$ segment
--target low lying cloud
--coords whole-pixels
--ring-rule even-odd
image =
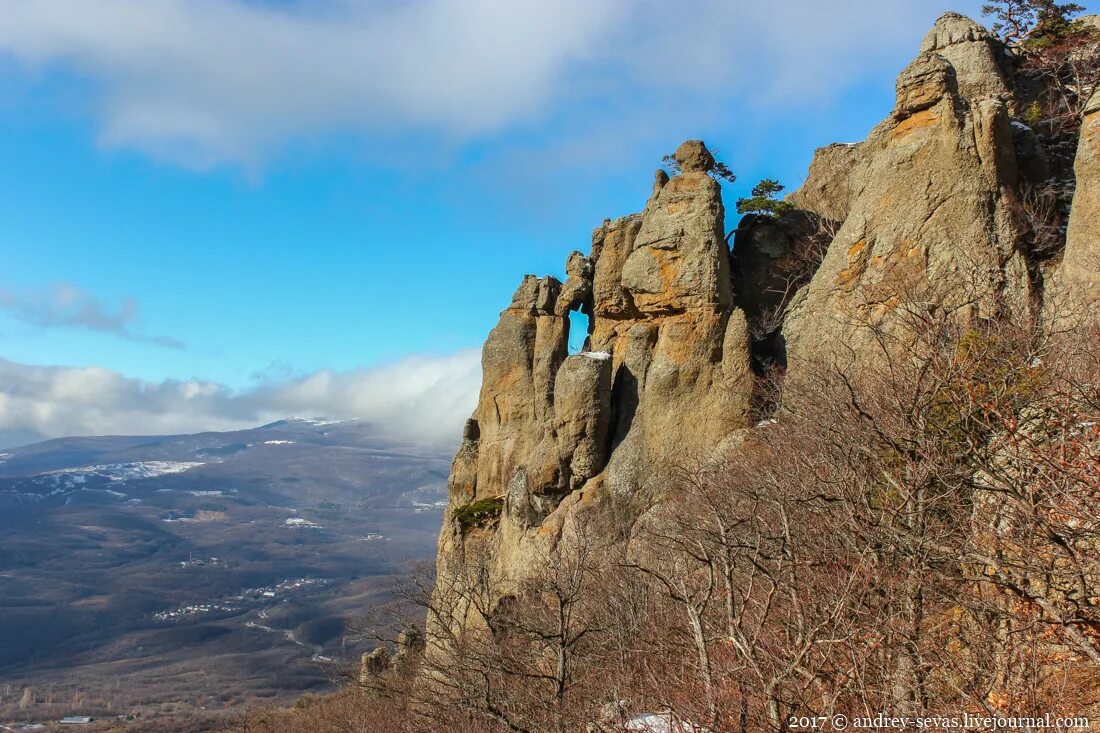
[[[465,350],[445,357],[412,356],[387,365],[341,372],[326,370],[245,391],[235,391],[217,383],[191,380],[151,383],[97,367],[33,366],[0,359],[0,447],[63,436],[118,434],[171,434],[252,427],[293,415],[366,419],[392,438],[441,447],[457,445],[462,424],[475,407],[480,380],[480,364],[477,350]]]
[[[111,334],[133,341],[150,343],[171,348],[183,348],[184,344],[177,339],[165,336],[146,335],[135,330],[140,318],[138,304],[131,298],[125,298],[118,307],[113,307],[94,295],[68,282],[60,282],[42,291],[21,293],[0,287],[0,310],[23,322],[42,328],[75,328]]]
[[[725,0],[687,0],[678,3],[626,0],[421,0],[404,4],[377,0],[96,0],[0,0],[0,51],[42,80],[56,72],[89,82],[103,145],[135,148],[159,158],[201,168],[228,162],[254,166],[290,141],[333,132],[372,136],[429,130],[460,141],[549,117],[574,120],[579,130],[610,117],[632,125],[626,111],[657,113],[671,102],[677,117],[692,116],[694,106],[679,97],[812,104],[861,81],[885,58],[916,52],[915,36],[949,0],[887,0],[736,2]]]

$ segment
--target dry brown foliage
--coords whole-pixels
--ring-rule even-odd
[[[791,716],[896,714],[1095,715],[1100,712],[1100,336],[1094,329],[1047,339],[1021,323],[960,321],[928,315],[913,324],[909,348],[852,372],[823,367],[784,400],[774,423],[755,429],[741,449],[723,459],[664,469],[662,499],[653,506],[606,506],[544,558],[541,573],[503,594],[489,582],[488,558],[468,557],[463,572],[432,592],[432,577],[416,580],[406,598],[427,610],[432,635],[426,657],[290,711],[265,711],[240,724],[241,733],[369,731],[619,731],[634,713],[660,711],[716,731],[786,731]]]

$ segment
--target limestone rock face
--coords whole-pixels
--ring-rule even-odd
[[[703,172],[686,172],[668,182],[646,208],[631,250],[621,268],[621,284],[631,295],[635,307],[642,316],[681,312],[693,308],[730,306],[728,264],[724,256],[724,212],[718,183]]]
[[[632,296],[622,285],[622,270],[624,262],[633,250],[635,240],[642,223],[642,215],[635,214],[612,221],[608,220],[592,234],[592,258],[595,262],[593,287],[594,313],[597,318],[630,318],[636,314]]]
[[[652,194],[655,197],[669,180],[669,175],[663,169],[658,169],[655,173]]]
[[[592,349],[612,354],[614,374],[612,443],[615,447],[604,478],[611,491],[626,493],[636,490],[648,465],[667,461],[675,446],[691,445],[703,452],[747,422],[752,383],[747,337],[727,339],[727,330],[738,331],[744,316],[735,319],[720,186],[703,171],[713,167],[713,157],[697,140],[682,144],[676,154],[682,174],[671,179],[653,195],[640,217],[630,217],[598,230],[593,239],[600,244],[596,276]]]
[[[601,471],[605,463],[610,419],[611,363],[609,353],[588,352],[568,357],[559,370],[555,390],[555,429],[562,476],[561,487],[570,491],[577,490]]]
[[[611,363],[609,354],[588,352],[567,357],[558,369],[555,380],[553,414],[540,441],[524,465],[513,474],[507,488],[506,508],[507,516],[525,528],[537,525],[556,508],[563,497],[578,489],[602,470],[606,461],[611,390]]]
[[[476,494],[477,478],[477,465],[480,443],[480,428],[476,419],[470,417],[464,427],[462,444],[453,460],[448,481],[448,495],[451,500],[460,502],[473,500]]]
[[[866,159],[863,143],[839,143],[816,150],[806,181],[786,199],[800,209],[811,212],[827,221],[842,222],[847,218],[856,191],[862,178],[862,169]]]
[[[567,260],[566,267],[567,280],[557,301],[556,314],[561,315],[578,309],[587,314],[591,314],[591,303],[593,272],[591,260],[578,251],[573,251]]]
[[[450,506],[440,540],[439,573],[445,574],[473,552],[492,558],[493,571],[502,584],[522,581],[540,547],[559,540],[572,515],[619,492],[636,492],[654,463],[686,459],[685,445],[705,452],[748,424],[753,379],[747,319],[733,304],[720,185],[707,174],[715,161],[701,141],[687,141],[676,150],[680,176],[657,175],[653,194],[641,213],[604,223],[593,233],[591,254],[572,253],[567,260],[565,285],[553,278],[526,277],[482,349],[483,383],[478,407],[467,425],[449,478]],[[500,499],[500,519],[483,527],[461,527],[452,509],[486,499]],[[590,315],[589,340],[583,353],[567,355],[570,310]]]
[[[948,63],[952,71],[958,93],[965,98],[972,99],[987,97],[1006,99],[1010,94],[1002,66],[1005,52],[1002,46],[982,25],[958,13],[950,12],[942,15],[923,40],[920,49],[921,59],[937,54]]]
[[[457,471],[452,472],[450,487],[452,496],[465,496],[476,499],[501,495],[501,488],[511,479],[516,467],[525,463],[542,438],[553,412],[553,380],[567,354],[568,320],[555,312],[562,284],[554,278],[526,276],[486,341],[482,355],[483,385],[478,406],[466,430],[467,436],[455,460]]]
[[[933,106],[947,95],[958,93],[958,84],[954,67],[941,55],[931,52],[920,56],[902,71],[896,82],[896,103],[893,118],[900,121]]]
[[[872,348],[870,325],[888,332],[914,308],[942,308],[966,318],[1012,313],[1027,317],[1033,294],[1021,245],[1026,231],[1015,186],[1018,173],[998,43],[980,25],[951,12],[940,19],[924,41],[920,55],[898,76],[896,109],[852,155],[855,173],[840,177],[839,193],[827,194],[828,184],[812,178],[793,200],[843,221],[818,271],[792,307],[782,329],[792,373],[817,357],[864,358]],[[830,159],[846,155],[834,149],[814,162],[823,178]]]
[[[733,304],[720,186],[703,171],[713,166],[713,156],[695,140],[682,144],[676,153],[682,173],[660,186],[641,214],[606,223],[593,234],[594,293],[591,349],[611,354],[613,376],[611,442],[614,449],[603,479],[614,491],[634,491],[646,464],[661,461],[676,444],[698,446],[701,452],[747,422],[752,379],[746,321]]]
[[[1028,232],[1019,184],[1041,182],[1049,173],[1036,135],[1008,114],[1013,95],[1002,46],[984,27],[950,12],[938,20],[912,63],[898,76],[895,107],[862,143],[833,145],[817,151],[805,183],[787,199],[797,210],[777,218],[747,217],[738,229],[732,254],[727,244],[721,188],[712,177],[715,159],[701,141],[685,141],[675,153],[679,176],[658,171],[642,212],[605,222],[593,232],[590,252],[569,254],[565,281],[526,276],[484,344],[480,400],[466,427],[448,479],[450,501],[439,543],[437,592],[463,582],[472,563],[483,563],[498,600],[535,572],[549,547],[570,542],[580,518],[624,498],[648,500],[667,488],[658,479],[670,469],[751,446],[754,332],[788,367],[783,397],[797,399],[799,379],[826,361],[845,367],[878,357],[885,336],[898,335],[891,347],[904,355],[906,325],[915,314],[947,314],[963,323],[987,317],[1034,318],[1058,300],[1095,308],[1100,296],[1100,96],[1088,109],[1076,161],[1077,187],[1064,257],[1049,282],[1028,257]],[[589,317],[584,351],[568,354],[570,314],[577,310]]]
[[[1056,328],[1065,328],[1071,323],[1085,319],[1093,320],[1100,317],[1100,95],[1095,94],[1087,106],[1075,161],[1076,189],[1070,216],[1066,245],[1062,262],[1053,275],[1044,298],[1044,305]]]

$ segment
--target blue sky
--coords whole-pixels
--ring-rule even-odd
[[[292,409],[392,420],[402,407],[374,397],[370,390],[447,405],[423,418],[449,431],[477,394],[476,351],[524,272],[559,273],[570,250],[585,249],[599,221],[640,209],[661,156],[687,137],[702,137],[738,172],[727,205],[765,175],[797,187],[817,146],[861,139],[892,107],[894,76],[913,56],[936,15],[949,7],[977,18],[980,2],[925,0],[631,2],[627,0],[470,0],[262,2],[239,0],[0,0],[0,399],[0,442],[82,432],[151,432],[232,427]],[[213,398],[184,405],[199,392]],[[61,376],[73,383],[57,396]]]

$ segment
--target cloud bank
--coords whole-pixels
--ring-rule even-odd
[[[940,0],[757,1],[695,0],[673,3],[647,0],[430,0],[402,3],[374,0],[318,0],[276,3],[241,0],[0,0],[0,51],[41,80],[56,72],[90,82],[103,145],[135,148],[153,156],[200,168],[228,162],[252,167],[289,142],[327,133],[382,135],[429,130],[462,141],[554,115],[574,119],[579,125],[621,114],[643,90],[666,99],[689,95],[810,104],[859,82],[877,62],[913,45],[912,32],[940,8]]]
[[[74,328],[110,334],[136,342],[150,343],[171,348],[184,348],[184,344],[177,339],[165,336],[150,336],[134,330],[141,318],[137,302],[131,298],[125,298],[117,308],[113,308],[98,297],[68,282],[60,282],[41,292],[21,293],[0,287],[0,311],[4,311],[19,320],[40,328]]]
[[[247,428],[293,415],[364,419],[382,428],[388,437],[441,447],[452,447],[460,437],[462,424],[475,407],[480,380],[480,364],[477,350],[467,350],[443,357],[411,356],[387,365],[341,372],[327,370],[238,392],[217,383],[192,380],[154,383],[127,377],[105,368],[25,365],[0,358],[0,447],[63,436],[118,434],[167,434]]]

